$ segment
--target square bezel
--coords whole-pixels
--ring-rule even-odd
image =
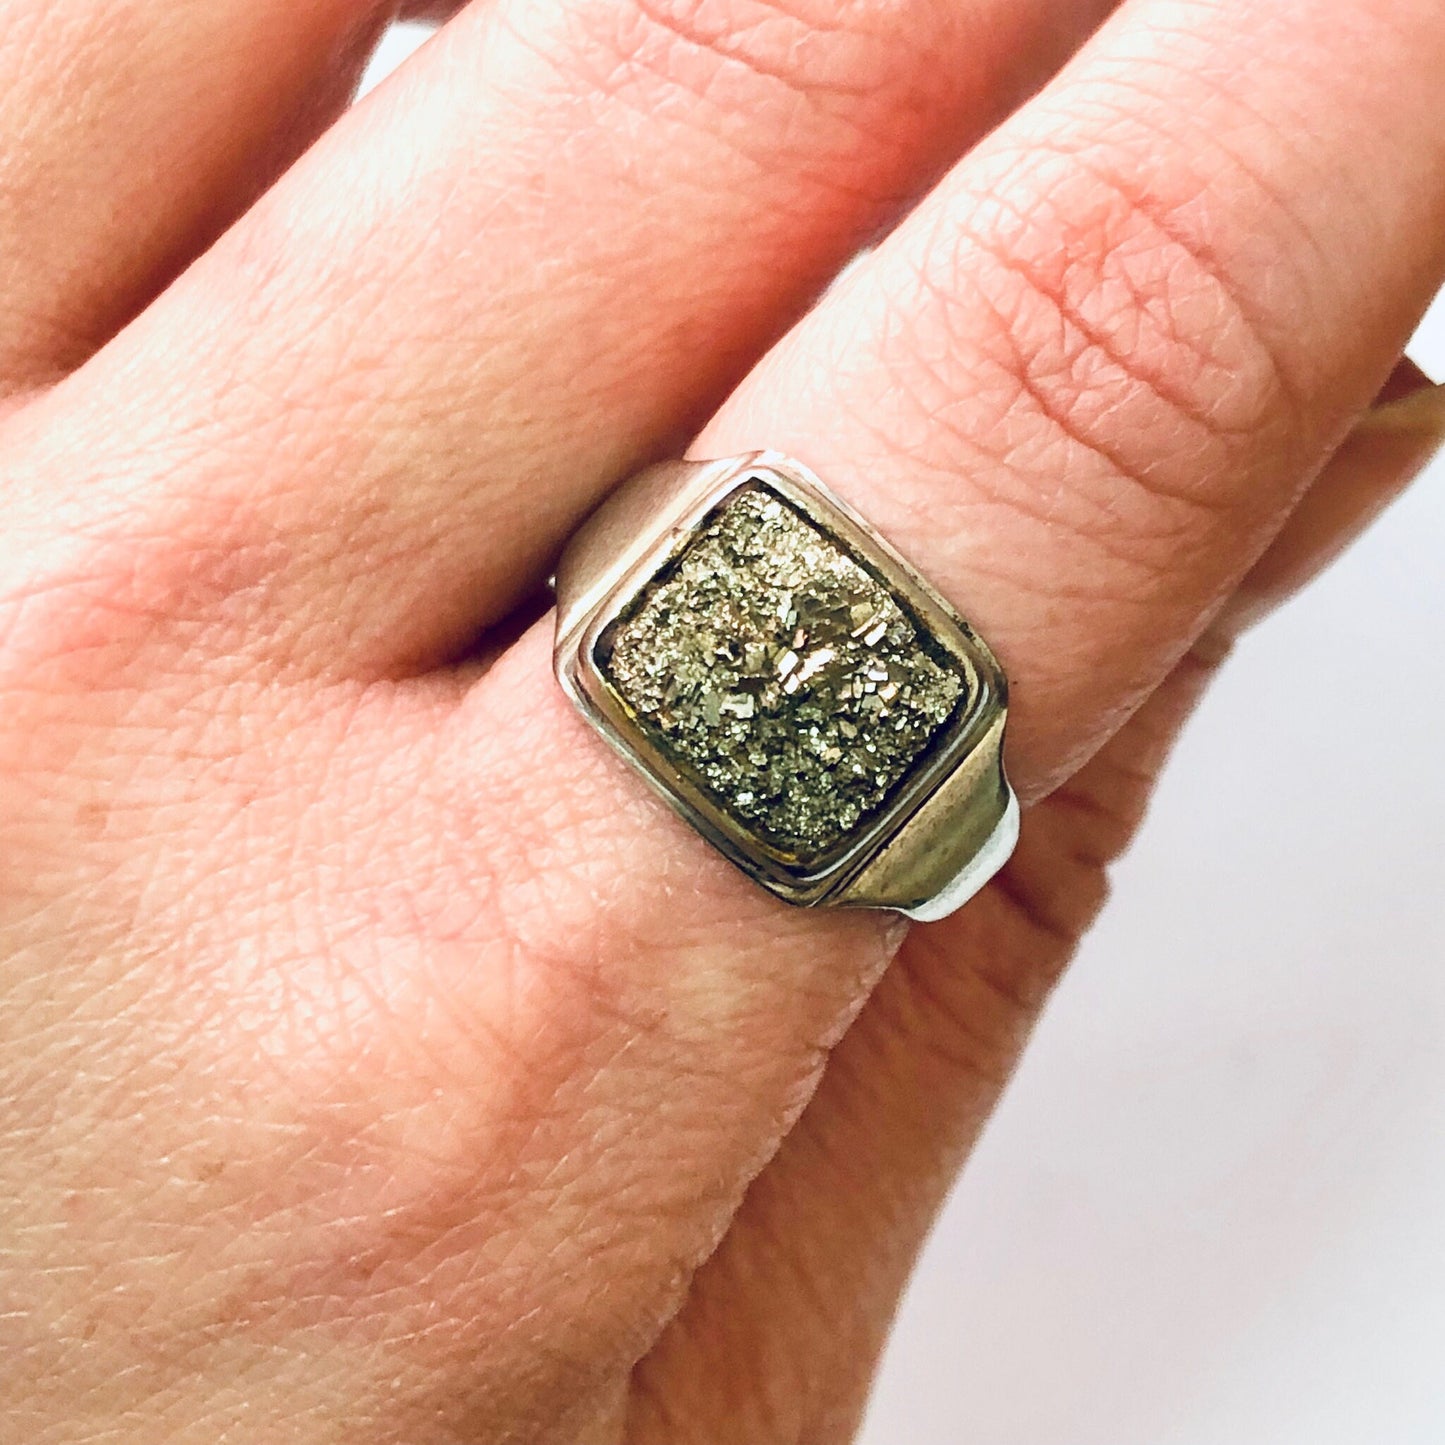
[[[653,514],[650,534],[633,539],[624,564],[596,598],[559,648],[558,673],[565,689],[614,747],[668,803],[744,871],[790,903],[819,903],[843,887],[881,850],[983,738],[1006,698],[1003,673],[985,645],[940,595],[849,506],[803,469],[745,458],[731,471],[704,470],[693,485]],[[839,844],[808,859],[789,858],[757,834],[703,788],[687,768],[655,742],[606,673],[598,652],[609,634],[683,558],[711,517],[750,487],[771,492],[862,568],[910,619],[929,648],[945,655],[964,683],[959,705],[889,791],[885,801]]]

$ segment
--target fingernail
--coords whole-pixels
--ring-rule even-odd
[[[1430,384],[1390,402],[1375,406],[1361,418],[1356,431],[1376,435],[1386,434],[1403,438],[1419,437],[1422,444],[1432,450],[1445,444],[1445,384]]]
[[[1346,446],[1363,462],[1372,464],[1382,476],[1394,472],[1396,490],[1403,488],[1426,470],[1445,448],[1445,384],[1431,384],[1393,401],[1372,408],[1360,421]]]

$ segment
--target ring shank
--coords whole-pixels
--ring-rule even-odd
[[[792,904],[891,908],[921,922],[946,917],[972,898],[1007,861],[1019,835],[1019,805],[1007,781],[1001,754],[1007,711],[1004,675],[984,643],[872,529],[799,464],[773,451],[710,461],[669,461],[649,467],[626,481],[578,530],[558,564],[554,585],[557,599],[556,669],[564,689],[592,725],[668,804],[758,882]],[[989,705],[967,749],[917,802],[901,812],[873,848],[824,887],[790,889],[771,879],[679,793],[676,782],[660,776],[615,717],[609,717],[589,679],[593,668],[589,640],[607,610],[648,583],[661,558],[677,553],[694,536],[700,509],[749,474],[770,473],[807,486],[844,524],[864,533],[878,563],[890,569],[895,581],[936,609],[978,658],[994,685],[985,692]]]

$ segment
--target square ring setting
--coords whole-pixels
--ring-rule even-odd
[[[789,903],[893,907],[921,918],[942,916],[964,901],[1007,858],[1017,832],[1017,807],[1003,775],[1000,752],[1006,705],[1005,675],[983,641],[868,524],[800,465],[774,452],[712,463],[664,463],[630,480],[578,533],[559,567],[557,671],[563,687],[588,719],[676,810],[750,876]]]

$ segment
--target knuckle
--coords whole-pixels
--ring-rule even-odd
[[[730,111],[755,114],[760,89],[784,91],[790,100],[821,106],[841,102],[853,113],[877,99],[893,112],[899,92],[937,81],[935,69],[920,63],[953,19],[935,0],[849,0],[841,5],[823,0],[630,0],[622,6],[590,4],[577,12],[589,43],[600,42],[613,67],[608,80],[610,88],[625,88],[640,74]]]
[[[43,678],[59,692],[81,693],[193,671],[202,684],[213,668],[241,670],[241,655],[232,645],[261,588],[287,557],[285,543],[255,524],[254,500],[227,483],[246,469],[231,457],[219,457],[214,437],[179,430],[162,438],[145,435],[96,462],[75,440],[85,423],[66,429],[58,408],[19,413],[25,425],[6,433],[7,477],[18,503],[0,576],[0,692],[27,688]]]
[[[1214,248],[1199,190],[1182,177],[1168,194],[1144,180],[1125,147],[1104,143],[991,148],[972,183],[939,210],[901,307],[911,316],[889,376],[911,377],[911,425],[917,431],[925,412],[942,438],[943,468],[957,474],[959,451],[982,457],[1007,503],[1083,533],[1123,562],[1165,567],[1182,541],[1243,505],[1239,469],[1272,433],[1287,441],[1296,406],[1279,358]],[[1068,487],[1041,487],[1043,469],[1068,480]]]
[[[34,546],[14,561],[0,587],[0,692],[27,692],[42,684],[55,695],[93,695],[98,688],[110,693],[122,684],[175,671],[200,626],[204,603],[229,589],[232,566],[208,549],[190,549],[181,541],[151,534],[139,527],[119,528],[112,535],[49,532],[36,538]]]
[[[5,697],[2,756],[7,767],[36,754],[48,756],[63,725],[108,720],[135,695],[136,659],[155,629],[149,605],[138,592],[136,577],[82,544],[73,546],[47,537],[7,568],[0,600],[0,696]]]

